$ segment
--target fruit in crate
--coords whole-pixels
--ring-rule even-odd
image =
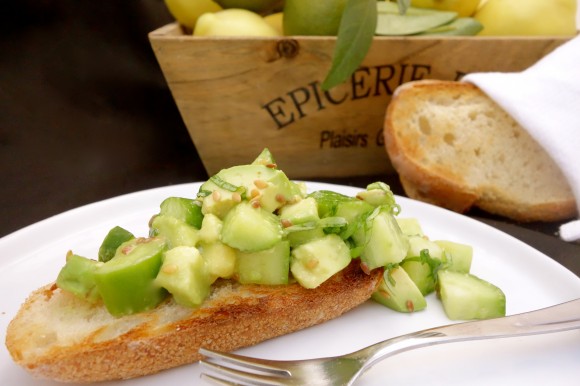
[[[209,12],[216,12],[222,9],[220,5],[211,0],[165,0],[165,3],[172,16],[182,25],[191,29],[193,29],[198,18],[203,14]]]
[[[480,35],[569,35],[576,35],[576,10],[577,4],[576,0],[487,0],[473,17],[482,23],[484,28]]]
[[[327,0],[323,1],[297,0],[286,0],[283,11],[284,31],[286,35],[306,35],[329,36],[336,36],[338,31],[346,0]]]
[[[240,9],[236,9],[232,8],[213,13],[207,13],[200,16],[195,27],[193,34],[197,36],[278,36],[276,29],[266,22],[263,17],[251,11]]]
[[[411,0],[411,6],[419,8],[426,8],[439,10],[444,11],[452,11],[457,12],[458,16],[463,17],[468,17],[473,15],[479,6],[480,0]]]
[[[282,0],[214,0],[224,8],[232,8],[245,9],[259,13],[275,11],[280,9],[283,2]]]

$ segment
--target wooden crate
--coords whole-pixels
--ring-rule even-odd
[[[265,147],[270,148],[279,164],[291,178],[341,177],[392,173],[393,169],[384,150],[382,133],[385,110],[396,87],[402,83],[418,79],[457,79],[465,73],[484,71],[521,71],[569,39],[528,37],[516,38],[494,38],[376,37],[362,65],[347,82],[327,92],[321,90],[321,83],[329,69],[336,39],[332,37],[227,38],[203,38],[184,35],[178,24],[170,24],[151,32],[148,37],[187,128],[208,173],[213,174],[225,167],[250,162]]]

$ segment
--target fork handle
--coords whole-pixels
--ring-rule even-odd
[[[351,357],[367,358],[363,368],[367,369],[380,360],[398,353],[421,347],[454,342],[543,334],[566,331],[580,328],[580,298],[565,303],[537,310],[500,318],[452,324],[420,331],[384,341],[353,353]]]

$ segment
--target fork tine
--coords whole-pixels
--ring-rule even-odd
[[[212,362],[201,360],[199,363],[205,368],[210,370],[220,375],[220,378],[209,376],[212,380],[216,379],[220,382],[229,382],[221,378],[222,375],[237,381],[243,382],[243,385],[278,386],[284,386],[284,383],[281,383],[279,378],[270,376],[251,373],[220,365]],[[226,385],[238,385],[235,383],[223,383]]]
[[[254,370],[277,376],[287,377],[291,375],[290,371],[281,367],[276,367],[272,361],[261,360],[257,358],[248,358],[243,356],[200,348],[199,353],[212,360],[222,360],[237,366],[250,368]]]

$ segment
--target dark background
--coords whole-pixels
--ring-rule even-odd
[[[150,188],[203,180],[208,177],[187,132],[157,63],[147,37],[149,32],[173,21],[162,0],[73,1],[57,0],[23,0],[0,6],[0,217],[0,237],[33,223],[73,208],[119,195]],[[541,250],[580,275],[580,245],[561,242],[555,234],[558,224],[515,224],[478,212],[468,214],[503,230]],[[317,180],[360,186],[377,179],[388,181],[397,195],[403,193],[395,176],[373,176],[330,180],[321,175]]]

